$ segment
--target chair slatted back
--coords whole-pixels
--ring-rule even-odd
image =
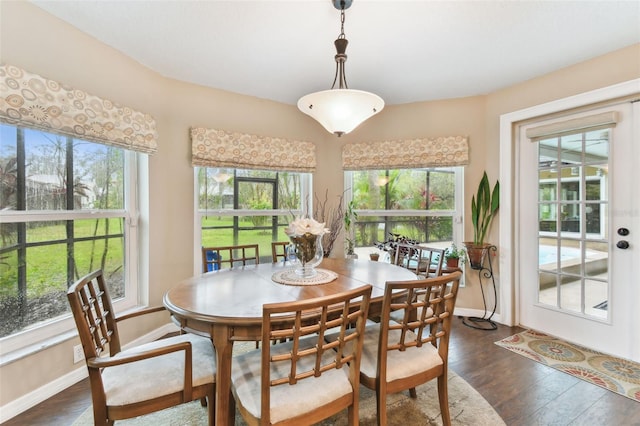
[[[427,277],[438,276],[442,275],[442,271],[446,249],[444,249],[419,245],[421,252],[420,264],[418,267],[418,274]]]
[[[444,258],[445,250],[437,248],[425,246],[418,244],[399,243],[395,251],[394,264],[407,268],[417,275],[425,277],[438,276],[442,274],[442,267]]]
[[[101,270],[97,270],[80,279],[68,289],[67,295],[82,344],[86,360],[102,355],[108,348],[111,357],[121,351],[120,341],[114,312],[110,296]]]
[[[317,377],[328,371],[348,365],[350,373],[350,379],[356,393],[359,385],[359,369],[363,338],[372,288],[368,285],[356,289],[333,295],[299,301],[269,304],[263,305],[262,350],[262,393],[262,420],[269,419],[270,395],[270,387],[287,384],[294,385],[299,381],[311,377]],[[277,352],[273,357],[271,352],[274,347],[271,341],[285,341],[292,346],[291,351],[285,353]],[[272,377],[272,364],[285,365],[288,374],[278,377]],[[325,332],[340,330],[337,340],[330,342],[325,342]],[[313,368],[299,371],[299,361],[304,358],[314,361],[309,363]],[[314,343],[313,347],[309,348],[308,339],[312,339]],[[308,343],[300,345],[302,338]]]
[[[419,260],[421,256],[421,249],[418,245],[406,243],[400,243],[396,245],[395,253],[395,257],[393,261],[394,264],[408,269],[417,274],[418,272]]]
[[[450,274],[418,280],[390,282],[386,283],[381,319],[379,353],[379,362],[381,366],[386,366],[387,351],[398,350],[402,351],[411,347],[419,347],[425,344],[431,344],[437,348],[441,357],[446,363],[448,352],[448,344],[451,330],[453,313],[458,292],[461,271]],[[400,318],[394,316],[394,320],[390,321],[391,312],[405,310]],[[389,331],[395,331],[393,335],[398,336],[397,340],[389,341]]]
[[[259,248],[258,244],[249,244],[247,245],[239,245],[219,247],[202,247],[202,258],[203,272],[208,272],[221,269],[224,267],[232,268],[236,266],[251,264],[259,264]]]
[[[271,243],[272,255],[272,263],[276,263],[280,261],[286,261],[287,257],[287,248],[290,243],[289,241],[281,241]]]

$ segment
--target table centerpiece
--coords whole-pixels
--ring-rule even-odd
[[[296,274],[303,278],[310,278],[316,275],[315,267],[321,263],[323,257],[322,236],[329,231],[325,226],[325,223],[320,223],[312,218],[304,217],[296,217],[284,230],[293,245],[295,255],[299,261],[295,268]]]

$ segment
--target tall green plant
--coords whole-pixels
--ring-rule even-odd
[[[484,240],[490,225],[499,207],[499,181],[496,181],[492,191],[491,190],[487,174],[485,171],[477,189],[477,194],[472,196],[472,221],[474,229],[474,244],[480,245],[484,244]]]

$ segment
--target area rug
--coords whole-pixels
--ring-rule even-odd
[[[415,388],[419,396],[415,399],[410,398],[407,391],[387,396],[388,418],[388,425],[436,426],[442,424],[435,380]],[[463,379],[450,370],[448,384],[450,413],[453,425],[487,425],[498,426],[506,424],[485,399]],[[197,401],[136,418],[115,422],[119,426],[172,425],[170,426],[207,425],[207,411]],[[360,425],[369,426],[376,425],[376,410],[375,393],[361,386],[360,405]],[[345,410],[319,424],[323,426],[344,426],[348,424]],[[77,426],[93,426],[93,417],[92,408],[90,406],[72,425]],[[247,426],[241,416],[236,414],[235,426]],[[247,349],[241,346],[237,348],[235,344],[234,353],[242,352]]]
[[[527,330],[494,343],[495,344],[523,356],[614,392],[640,402],[640,364],[632,361],[614,357],[585,348],[533,330]]]

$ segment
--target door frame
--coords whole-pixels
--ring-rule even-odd
[[[519,325],[520,321],[518,304],[520,288],[515,282],[519,272],[516,260],[519,256],[516,240],[518,227],[516,210],[519,203],[518,195],[515,191],[519,186],[519,177],[515,168],[515,159],[518,152],[516,144],[518,140],[514,127],[517,122],[548,114],[560,112],[621,97],[628,96],[640,93],[640,79],[634,79],[625,82],[516,111],[500,115],[500,196],[499,249],[500,284],[499,297],[501,309],[501,323],[512,326]],[[640,301],[640,286],[636,286],[634,290],[634,299]],[[640,124],[635,123],[634,138],[640,137]],[[640,352],[640,339],[635,345],[634,351],[636,355]],[[638,265],[633,265],[634,273],[638,273]],[[635,229],[640,230],[638,225],[640,221],[637,217]],[[637,158],[640,149],[635,153]]]

